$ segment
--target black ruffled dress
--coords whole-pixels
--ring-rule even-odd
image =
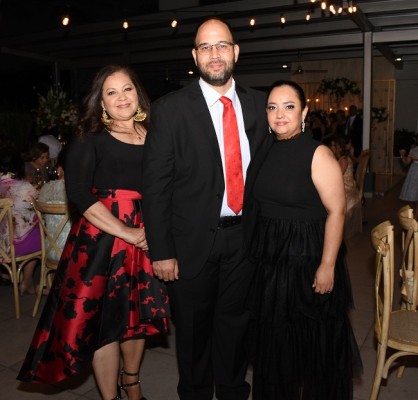
[[[311,165],[314,152],[320,143],[313,140],[306,133],[287,141],[275,141],[257,175],[253,191],[259,212],[251,248],[251,258],[258,264],[249,299],[252,317],[251,334],[253,361],[253,400],[352,400],[352,378],[354,373],[359,373],[362,367],[359,353],[348,317],[348,310],[352,305],[351,287],[342,248],[336,262],[334,290],[329,294],[316,294],[312,287],[315,274],[321,260],[324,239],[325,223],[327,215],[311,178]]]

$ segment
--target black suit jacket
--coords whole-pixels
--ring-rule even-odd
[[[198,81],[196,80],[188,86],[161,98],[151,105],[151,123],[147,135],[144,152],[143,205],[145,228],[152,261],[177,258],[181,278],[192,278],[197,275],[207,260],[213,244],[220,213],[225,186],[220,151],[212,119]],[[268,131],[266,112],[266,97],[264,93],[236,85],[236,89],[242,108],[246,133],[248,137],[252,155]]]

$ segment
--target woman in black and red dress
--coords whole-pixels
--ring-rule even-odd
[[[146,336],[166,331],[169,309],[165,286],[153,276],[151,264],[146,254],[148,248],[140,208],[141,192],[142,152],[148,124],[149,100],[133,71],[126,66],[110,65],[99,71],[85,100],[85,108],[77,127],[77,139],[70,145],[66,167],[66,187],[69,201],[74,203],[82,216],[72,227],[49,295],[29,350],[19,375],[18,380],[31,382],[56,383],[81,371],[83,367],[92,362],[95,377],[103,399],[119,399],[118,386],[127,392],[129,400],[143,399],[139,378],[139,370]],[[120,354],[124,365],[119,375]]]

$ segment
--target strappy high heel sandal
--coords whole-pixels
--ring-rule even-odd
[[[123,390],[128,396],[128,389],[133,386],[140,385],[141,382],[139,378],[139,371],[135,373],[129,373],[122,369],[120,373],[120,385],[119,387],[121,391]],[[126,375],[132,377],[138,377],[137,381],[130,383],[124,383],[123,376],[124,375]],[[138,400],[148,400],[144,397],[142,397]]]

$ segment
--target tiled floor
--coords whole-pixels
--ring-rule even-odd
[[[405,204],[398,200],[400,185],[399,183],[383,196],[376,196],[366,200],[364,232],[347,241],[348,251],[347,260],[351,276],[356,308],[351,314],[354,331],[360,347],[364,365],[364,373],[361,379],[355,381],[354,400],[368,400],[374,372],[376,352],[373,327],[374,321],[374,300],[373,296],[374,272],[374,254],[370,244],[369,234],[372,227],[386,219],[390,219],[395,226],[397,244],[400,239],[400,231],[396,216],[397,211]],[[9,287],[0,287],[0,398],[13,400],[18,399],[24,400],[45,398],[62,400],[85,399],[95,400],[100,399],[92,376],[89,372],[56,388],[40,385],[22,384],[15,379],[38,319],[31,317],[34,298],[26,295],[22,299],[22,316],[18,321],[14,317],[12,293]],[[143,390],[149,400],[168,400],[177,399],[176,391],[177,375],[174,347],[174,333],[167,337],[150,344],[144,360],[141,375]],[[417,363],[410,361],[402,379],[398,379],[393,369],[387,381],[382,385],[379,399],[383,400],[404,398],[409,399],[418,399]]]

